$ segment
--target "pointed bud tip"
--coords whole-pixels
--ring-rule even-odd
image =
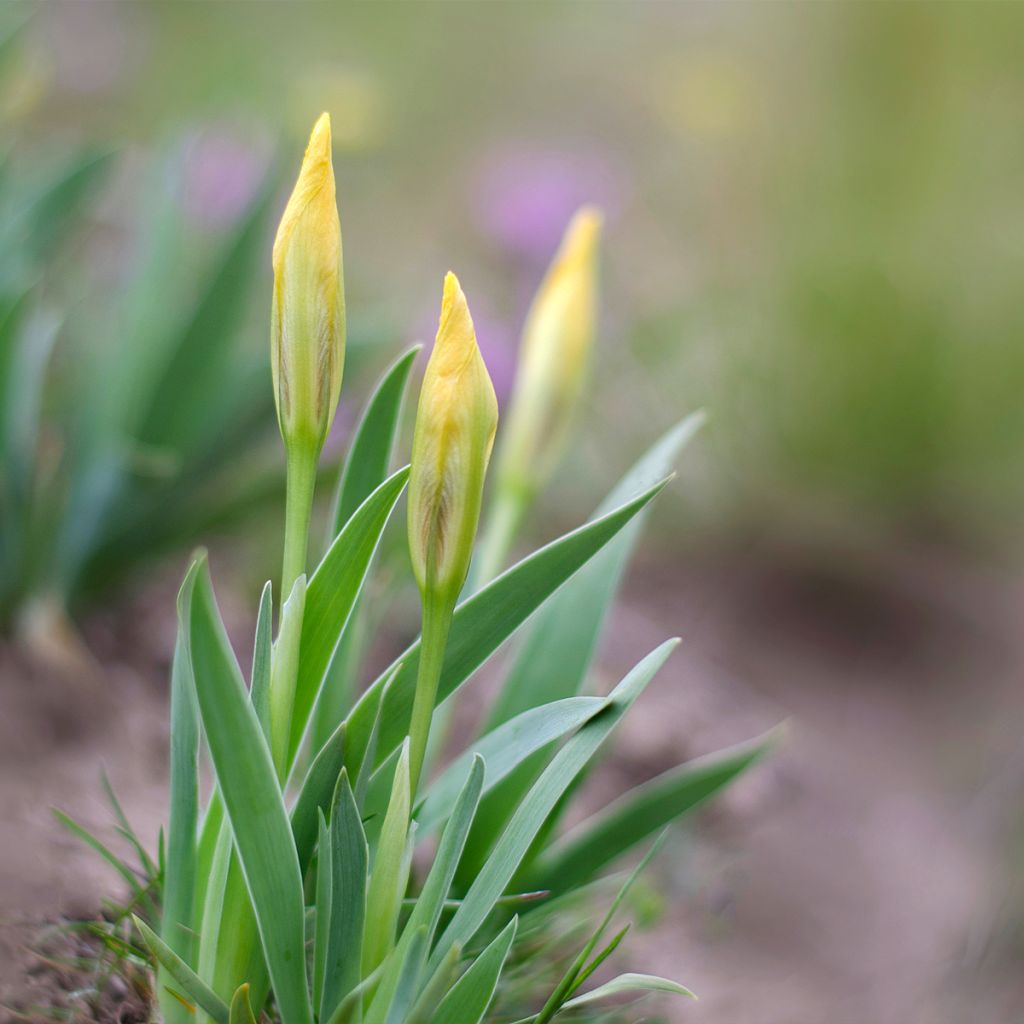
[[[444,280],[441,312],[434,350],[440,350],[442,362],[437,369],[443,374],[458,371],[476,348],[475,330],[465,295],[455,274],[448,270]]]
[[[330,158],[332,139],[330,114],[325,111],[318,118],[312,130],[306,152],[307,158],[314,156],[321,158],[325,157]]]
[[[563,243],[565,255],[573,255],[581,258],[592,254],[599,240],[604,222],[604,215],[600,208],[594,205],[584,205],[574,214],[566,230]]]

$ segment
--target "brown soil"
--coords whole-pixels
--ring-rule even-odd
[[[664,1004],[667,1020],[717,1024],[1005,1024],[1024,1016],[1020,938],[1024,901],[1013,885],[1012,843],[1024,817],[1024,645],[1015,610],[1023,606],[1022,581],[932,561],[848,565],[827,573],[797,550],[733,565],[644,566],[628,585],[601,661],[608,683],[665,636],[680,633],[685,643],[628,718],[609,757],[583,795],[591,806],[682,759],[751,737],[786,719],[789,727],[777,753],[680,832],[658,863],[664,902],[654,926],[630,936],[618,967],[675,976],[698,992],[700,1002]],[[170,588],[123,613],[87,624],[87,637],[106,669],[100,682],[36,672],[9,651],[0,657],[4,707],[0,727],[0,821],[3,858],[0,867],[0,966],[7,1004],[38,1000],[41,984],[74,1001],[25,949],[44,921],[93,914],[103,894],[119,891],[107,868],[59,828],[48,808],[57,804],[106,837],[114,836],[98,775],[101,760],[139,834],[152,843],[164,813],[166,756],[165,673],[172,645]],[[108,1004],[109,1019],[136,1020],[134,995],[123,992],[124,1015]]]

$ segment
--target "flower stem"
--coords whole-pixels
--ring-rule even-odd
[[[415,695],[410,727],[410,786],[414,800],[425,756],[449,631],[453,614],[453,603],[426,596],[423,603],[422,633]]]
[[[314,447],[295,444],[288,447],[286,455],[286,498],[285,531],[280,600],[281,608],[287,599],[297,578],[305,572],[309,529],[315,483],[318,454]]]

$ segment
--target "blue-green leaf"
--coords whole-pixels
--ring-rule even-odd
[[[330,659],[361,588],[381,535],[408,477],[408,466],[388,478],[360,506],[339,534],[308,583],[302,627],[299,668],[294,698],[289,756],[293,758],[300,744]]]
[[[457,942],[464,947],[484,922],[522,862],[536,837],[553,809],[666,659],[678,642],[670,639],[645,657],[619,684],[607,699],[606,707],[587,721],[577,733],[566,742],[521,802],[438,943],[432,956],[432,967],[437,965],[450,944]]]
[[[330,923],[325,956],[325,973],[322,997],[319,1004],[319,1020],[328,1020],[345,997],[359,984],[361,972],[362,944],[366,909],[368,862],[367,843],[353,793],[346,772],[342,770],[335,792],[330,819],[331,887]],[[322,908],[318,900],[318,916]]]
[[[506,959],[516,933],[518,918],[514,917],[498,936],[488,945],[440,1003],[432,1024],[479,1024],[491,1003]]]
[[[386,477],[391,458],[404,393],[411,367],[422,346],[414,345],[391,365],[378,384],[368,403],[354,434],[340,478],[331,520],[330,540],[336,536],[361,504]]]
[[[650,835],[687,813],[714,795],[760,759],[771,746],[771,740],[759,740],[684,763],[637,787],[574,828],[545,851],[527,876],[530,885],[560,893],[586,882],[605,866]]]
[[[133,915],[133,921],[141,936],[160,964],[181,987],[184,993],[190,997],[218,1024],[229,1024],[229,1007],[199,977],[153,930],[137,917]]]
[[[583,526],[530,555],[456,608],[449,638],[436,701],[440,702],[456,690],[515,630],[547,598],[626,526],[664,486],[665,480],[603,518]],[[382,707],[378,763],[386,759],[408,732],[418,670],[419,640],[400,657],[401,666],[382,700],[383,677],[370,686],[349,717],[348,735],[350,747],[345,760],[352,771],[360,763],[378,708]]]
[[[598,697],[572,697],[527,710],[475,742],[470,749],[453,761],[429,786],[425,799],[415,815],[422,838],[447,817],[470,764],[476,756],[481,756],[487,764],[483,792],[489,791],[530,755],[575,730],[605,705],[605,699]]]
[[[198,702],[211,757],[255,915],[276,1002],[284,1024],[312,1024],[312,1013],[306,979],[303,889],[299,865],[283,797],[277,782],[271,755],[217,610],[206,564],[202,561],[191,570],[196,576],[188,609],[189,647]]]
[[[179,614],[178,631],[171,677],[170,782],[170,809],[167,837],[167,860],[162,896],[161,937],[186,963],[194,963],[196,924],[194,917],[197,842],[199,722],[190,661],[185,636],[187,626]],[[165,1024],[188,1024],[189,1014],[176,998],[164,995],[162,982],[158,976],[158,993]],[[184,594],[178,608],[187,607],[190,595]],[[185,585],[190,588],[193,577],[189,574]]]

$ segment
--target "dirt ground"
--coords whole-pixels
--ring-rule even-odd
[[[610,683],[663,637],[680,633],[685,642],[627,719],[608,758],[583,796],[592,805],[679,761],[788,723],[777,752],[681,831],[656,868],[664,904],[655,923],[631,936],[619,967],[668,974],[695,989],[700,1000],[649,1006],[671,1021],[716,1024],[1013,1024],[1024,1019],[1024,900],[1012,855],[1024,818],[1024,641],[1020,627],[1024,580],[932,558],[846,563],[832,572],[793,550],[742,562],[639,566],[625,590],[601,659],[603,682]],[[155,838],[165,801],[166,726],[164,676],[171,648],[172,589],[86,623],[85,634],[105,669],[101,678],[59,678],[33,668],[10,650],[0,655],[0,850],[0,979],[17,994],[29,959],[23,947],[42,919],[90,913],[115,884],[106,867],[59,828],[48,809],[58,805],[106,835],[113,835],[97,772],[102,762],[139,833]],[[148,651],[145,660],[122,653]]]

